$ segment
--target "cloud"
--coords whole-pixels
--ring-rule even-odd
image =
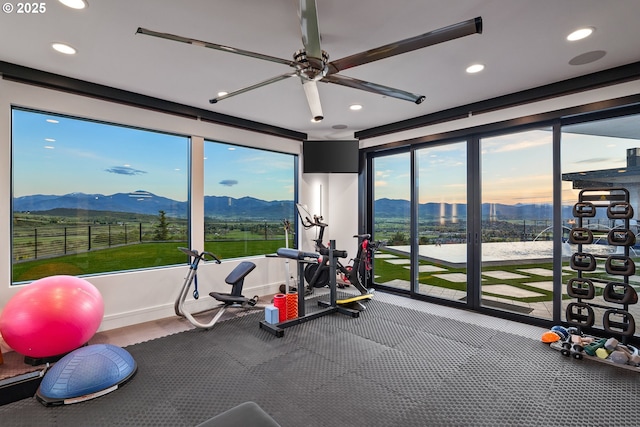
[[[147,172],[129,167],[125,166],[115,166],[104,170],[107,172],[124,175],[138,175],[147,173]]]
[[[238,184],[238,181],[236,180],[226,179],[228,180],[223,180],[218,183],[221,185],[222,185],[230,187]]]
[[[617,159],[615,159],[607,157],[601,157],[597,158],[593,158],[585,159],[573,162],[573,163],[577,164],[592,163],[600,163],[613,161]]]
[[[491,151],[496,153],[505,152],[517,151],[524,150],[541,146],[551,144],[551,139],[545,136],[537,139],[525,140],[503,144],[501,144],[497,147]]]

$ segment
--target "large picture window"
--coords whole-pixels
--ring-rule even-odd
[[[56,274],[85,275],[162,266],[184,262],[184,257],[175,247],[188,245],[188,171],[189,138],[185,137],[21,109],[12,110],[12,282],[24,282]]]
[[[297,156],[293,155],[210,141],[206,141],[204,151],[204,173],[205,249],[225,258],[232,258],[273,253],[279,248],[285,246],[285,223],[295,224],[295,216]],[[290,247],[294,244],[294,231],[292,227],[287,233]]]

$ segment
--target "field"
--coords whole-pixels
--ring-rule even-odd
[[[58,210],[46,213],[14,213],[13,236],[13,282],[24,282],[55,274],[84,275],[148,268],[185,263],[188,259],[176,248],[188,246],[186,219],[109,212]],[[205,223],[205,250],[212,252],[222,259],[234,258],[275,252],[280,247],[285,246],[283,226],[278,222],[254,221],[236,221],[207,219]],[[294,244],[293,235],[290,235],[290,246]]]

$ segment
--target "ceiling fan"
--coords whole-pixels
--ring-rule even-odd
[[[299,13],[302,35],[302,41],[304,48],[295,52],[292,61],[271,56],[172,34],[153,31],[139,27],[136,33],[204,47],[278,63],[291,66],[295,70],[209,100],[212,105],[227,98],[295,76],[299,76],[311,111],[313,121],[322,121],[323,115],[317,85],[317,81],[336,84],[404,100],[419,104],[425,100],[425,96],[337,74],[343,70],[458,38],[482,32],[482,18],[478,17],[393,43],[352,55],[330,62],[328,53],[321,49],[321,39],[315,0],[301,0]]]

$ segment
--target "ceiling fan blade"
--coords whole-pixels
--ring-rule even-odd
[[[310,80],[306,80],[302,79],[303,87],[308,103],[312,116],[312,121],[318,122],[324,119],[323,115],[319,94],[317,87],[316,81]]]
[[[167,33],[158,32],[140,27],[136,30],[136,34],[141,34],[160,38],[212,49],[241,55],[255,58],[278,63],[288,65],[295,68],[296,64],[294,61],[280,58],[244,50],[218,44],[208,42]]]
[[[256,89],[269,84],[277,82],[296,75],[295,71],[287,74],[280,75],[250,86],[213,98],[208,101],[213,105],[219,101],[247,92],[251,90]]]
[[[316,0],[300,0],[300,17],[302,36],[302,41],[308,57],[322,59],[322,51],[320,41],[320,34],[317,13]]]
[[[350,68],[404,53],[416,50],[433,45],[465,36],[478,33],[482,33],[482,17],[477,17],[472,19],[448,26],[413,37],[396,42],[330,62],[328,65],[329,69],[328,74],[332,74]]]
[[[340,85],[362,90],[386,96],[409,101],[419,104],[425,100],[425,96],[385,86],[378,84],[360,80],[342,75],[333,74],[325,76],[321,81]]]

